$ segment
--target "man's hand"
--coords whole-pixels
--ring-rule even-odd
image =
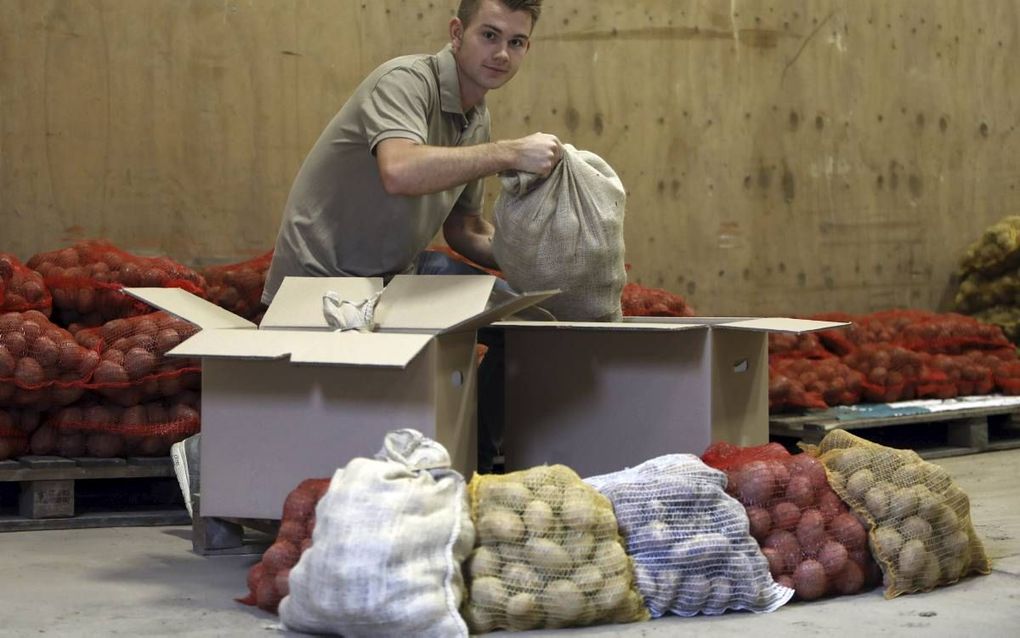
[[[513,153],[512,169],[533,173],[546,177],[552,172],[562,155],[562,145],[556,136],[539,132],[523,138],[501,142],[509,147]]]

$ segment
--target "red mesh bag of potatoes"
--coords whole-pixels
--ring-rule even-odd
[[[828,407],[823,398],[817,393],[807,391],[802,383],[797,379],[786,375],[778,371],[770,361],[769,370],[769,413],[779,413],[789,411],[797,411],[805,409],[823,409]]]
[[[11,417],[5,410],[0,410],[0,461],[2,461],[22,456],[28,452],[28,444],[29,438],[27,434],[15,426]]]
[[[37,254],[28,261],[29,267],[40,273],[52,295],[54,312],[63,324],[77,323],[88,326],[98,326],[111,319],[134,316],[151,312],[151,308],[123,292],[123,287],[178,287],[200,296],[204,294],[205,280],[195,271],[166,257],[143,257],[130,254],[103,240],[87,240],[59,250]]]
[[[52,412],[42,427],[52,429],[52,435],[45,437],[41,435],[33,448],[33,453],[52,454],[56,452],[56,441],[47,440],[66,435],[72,441],[79,434],[84,446],[83,455],[104,458],[127,456],[167,456],[172,444],[198,432],[200,428],[200,405],[198,393],[188,391],[164,400],[145,403],[126,408],[109,402],[69,406]],[[47,452],[40,449],[48,443],[55,447]]]
[[[206,281],[205,295],[208,300],[244,318],[257,322],[265,310],[261,300],[267,271],[272,260],[273,250],[263,255],[239,263],[206,268],[200,272]]]
[[[683,297],[662,289],[644,287],[636,283],[629,283],[624,286],[621,296],[621,308],[624,316],[650,316],[673,317],[687,317],[694,316],[694,311],[687,303]]]
[[[175,396],[184,390],[199,389],[201,366],[199,359],[189,358],[166,357],[167,352],[198,331],[198,327],[162,311],[142,315],[112,320],[100,327],[79,330],[75,335],[79,342],[100,352],[101,358],[87,387],[123,406],[130,406],[157,398]]]
[[[900,343],[902,332],[906,327],[915,323],[926,321],[936,316],[935,313],[919,310],[887,310],[864,315],[852,315],[836,312],[813,315],[811,319],[827,321],[846,321],[852,324],[844,328],[821,331],[817,333],[826,348],[840,356],[847,355],[866,345],[892,343]]]
[[[810,395],[819,395],[826,406],[853,405],[859,402],[863,383],[863,375],[835,358],[822,359],[786,358],[778,358],[771,365],[777,373],[799,382]]]
[[[249,592],[247,596],[236,601],[248,605],[255,605],[266,611],[276,614],[279,603],[289,592],[288,578],[290,571],[297,563],[304,551],[311,547],[316,505],[328,489],[331,478],[303,480],[287,497],[283,506],[282,517],[276,541],[263,555],[261,560],[248,571],[247,582]]]
[[[969,498],[940,466],[924,461],[913,450],[898,450],[873,443],[842,430],[835,430],[828,433],[817,446],[804,445],[805,452],[816,457],[825,466],[830,486],[867,526],[870,547],[883,572],[887,599],[906,593],[929,591],[933,588],[953,583],[970,574],[989,574],[990,562],[971,520]]]
[[[1013,362],[1005,362],[995,368],[994,373],[995,387],[1005,394],[1014,396],[1020,395],[1020,362],[1015,361]]]
[[[783,333],[768,333],[768,352],[771,359],[785,358],[804,359],[818,359],[835,358],[834,354],[828,351],[822,343],[817,333],[810,332],[801,334]]]
[[[945,399],[958,396],[983,395],[991,393],[995,388],[995,371],[1002,362],[997,356],[984,354],[980,351],[973,351],[968,353],[956,355],[940,354],[921,354],[925,369],[935,371],[938,376],[932,379],[930,374],[928,379],[922,378],[918,385],[917,396],[921,398],[934,398]]]
[[[981,322],[974,318],[952,313],[930,316],[922,321],[904,326],[897,336],[896,342],[906,348],[920,352],[954,354],[958,354],[975,349],[996,349],[1010,346],[1011,342],[1007,339],[999,326]]]
[[[24,265],[14,256],[8,253],[0,253],[0,312],[36,310],[49,317],[52,309],[52,298],[40,274]]]
[[[849,367],[862,373],[864,378],[862,382],[862,400],[869,402],[886,403],[915,398],[918,384],[921,379],[923,370],[923,362],[920,354],[895,345],[880,343],[862,345],[850,354],[843,357],[842,361]]]
[[[40,311],[30,310],[23,312],[8,312],[0,315],[0,407],[28,407],[46,409],[70,404],[78,400],[84,393],[88,382],[101,359],[97,349],[81,346],[71,333],[55,325]]]
[[[812,600],[828,596],[855,594],[876,585],[880,579],[879,569],[868,548],[865,527],[828,484],[825,468],[816,458],[806,454],[792,455],[777,443],[744,449],[727,443],[716,443],[707,449],[701,459],[708,465],[726,472],[728,481],[726,491],[743,504],[747,512],[751,535],[757,540],[769,562],[770,571],[777,583],[794,589],[798,600]]]

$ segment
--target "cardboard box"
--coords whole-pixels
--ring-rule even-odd
[[[280,519],[284,498],[304,478],[329,476],[356,456],[372,457],[388,431],[412,427],[448,447],[455,468],[469,476],[476,464],[476,329],[547,298],[551,293],[522,296],[492,308],[486,306],[495,280],[492,276],[397,276],[384,288],[379,278],[287,278],[259,327],[181,289],[137,288],[127,292],[203,328],[168,355],[202,358],[201,515],[228,518]],[[322,294],[331,290],[352,301],[360,301],[383,289],[376,311],[377,332],[331,332],[322,312]]]
[[[777,318],[698,318],[628,318],[619,323],[501,322],[506,338],[506,418],[503,448],[507,472],[545,463],[562,463],[587,476],[619,470],[667,453],[702,454],[711,442],[725,441],[744,446],[768,443],[768,332],[807,332],[843,326],[848,324]]]

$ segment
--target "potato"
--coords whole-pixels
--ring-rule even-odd
[[[889,516],[890,510],[890,499],[891,493],[889,483],[882,482],[872,487],[864,496],[864,503],[865,507],[873,518],[880,521],[885,519]]]
[[[824,518],[820,511],[814,509],[810,509],[803,512],[797,525],[796,532],[796,536],[799,544],[804,552],[810,555],[815,553],[827,539],[826,528]]]
[[[823,568],[827,577],[833,577],[843,570],[848,560],[848,553],[845,547],[841,544],[832,540],[827,540],[821,547],[817,554],[816,558]]]
[[[14,357],[4,345],[0,345],[0,379],[4,379],[12,377],[14,373],[16,365],[16,361]]]
[[[137,380],[147,375],[151,374],[155,367],[157,362],[156,356],[152,352],[140,347],[131,347],[125,354],[123,366],[128,376],[132,380]]]
[[[793,533],[783,530],[775,530],[764,540],[764,547],[776,550],[780,555],[782,559],[783,572],[792,571],[800,561],[801,557],[801,549]]]
[[[482,546],[474,549],[467,563],[467,574],[472,578],[476,578],[494,576],[498,576],[502,569],[502,563],[499,555],[494,547]]]
[[[584,611],[586,602],[585,597],[577,586],[571,580],[561,579],[550,582],[546,587],[542,595],[542,606],[547,616],[546,624],[551,627],[565,626],[576,620]],[[623,598],[622,594],[615,605],[604,607],[607,611],[615,608]]]
[[[827,486],[819,492],[818,499],[818,508],[822,513],[827,524],[837,516],[847,511],[846,506],[835,492]]]
[[[461,613],[465,620],[469,628],[473,634],[489,633],[496,629],[499,622],[499,616],[492,611],[480,608],[473,600],[472,602],[461,609]]]
[[[590,560],[595,546],[595,540],[594,535],[589,532],[568,532],[563,537],[563,545],[575,565],[581,565]]]
[[[285,540],[297,546],[306,536],[306,527],[301,521],[291,520],[286,520],[281,522],[277,535],[277,539]]]
[[[541,485],[535,492],[538,499],[547,503],[554,511],[558,511],[561,506],[563,498],[563,492],[557,485]]]
[[[630,588],[629,577],[622,575],[618,575],[609,578],[605,581],[603,586],[592,598],[592,603],[595,607],[597,613],[603,613],[617,608],[625,599]]]
[[[875,486],[876,480],[872,471],[867,468],[862,468],[851,474],[846,484],[846,490],[853,499],[863,500],[870,489]]]
[[[678,589],[678,595],[676,601],[679,606],[686,611],[691,612],[696,612],[701,611],[711,592],[711,583],[709,579],[705,574],[695,573],[684,578],[682,583]]]
[[[775,548],[766,547],[761,550],[768,563],[770,573],[774,576],[780,575],[788,571],[784,555]]]
[[[906,486],[894,490],[891,495],[889,513],[890,517],[897,519],[903,519],[913,515],[918,511],[918,498],[913,486]]]
[[[93,374],[93,383],[102,386],[119,386],[126,385],[130,380],[128,375],[123,366],[109,359],[105,359],[99,362]]]
[[[262,557],[262,561],[265,565],[268,573],[275,574],[282,570],[292,568],[298,561],[300,557],[300,553],[297,547],[292,542],[278,538],[274,544],[265,551]]]
[[[29,351],[41,367],[47,368],[56,366],[60,353],[57,345],[52,339],[45,335],[41,335],[33,341]]]
[[[595,523],[596,513],[591,493],[579,488],[569,488],[565,492],[561,507],[560,516],[561,521],[569,530],[583,532],[591,530]]]
[[[507,587],[509,592],[534,592],[540,590],[544,584],[543,580],[528,564],[519,562],[508,563],[504,566],[500,575],[501,581]]]
[[[628,570],[630,565],[629,560],[623,548],[619,542],[614,539],[610,539],[598,543],[595,548],[591,560],[605,575],[615,575]]]
[[[864,546],[866,539],[866,533],[862,525],[852,513],[847,513],[837,516],[829,525],[829,531],[833,538],[844,545],[849,550],[859,548]]]
[[[276,614],[282,596],[276,591],[275,581],[275,577],[265,577],[259,584],[256,591],[256,603],[259,608]]]
[[[523,631],[536,628],[542,623],[543,617],[535,594],[530,592],[521,592],[510,597],[507,602],[506,615],[506,623],[509,630],[516,631]]]
[[[746,505],[755,504],[768,504],[776,490],[775,477],[769,464],[763,461],[753,461],[740,468],[735,474],[735,479],[738,498]]]
[[[800,474],[790,478],[786,488],[785,496],[788,500],[802,509],[815,505],[815,491],[810,478],[806,475]]]
[[[281,597],[281,599],[289,594],[289,575],[292,569],[288,568],[282,570],[277,573],[274,579],[274,583],[276,591]]]
[[[15,383],[22,388],[35,388],[40,386],[46,381],[46,375],[44,370],[40,364],[33,358],[29,356],[24,356],[16,362],[14,374]]]
[[[920,573],[924,568],[929,556],[922,541],[917,539],[907,540],[903,545],[896,563],[899,575],[908,579]]]
[[[531,564],[548,574],[565,574],[573,568],[573,561],[567,551],[559,544],[549,539],[543,538],[530,538],[525,545],[527,556]],[[597,549],[593,561],[601,566],[598,562],[599,556]]]
[[[88,435],[85,442],[86,449],[89,455],[98,458],[112,458],[124,455],[125,447],[124,439],[120,435],[107,432],[93,432]]]
[[[800,519],[800,509],[792,503],[786,502],[779,502],[769,510],[774,528],[786,530],[794,530]]]
[[[921,483],[925,475],[922,463],[910,463],[901,466],[893,472],[889,480],[892,483],[899,486],[913,486]]]
[[[507,509],[492,509],[485,512],[478,521],[477,530],[478,535],[482,542],[499,542],[512,543],[521,541],[525,535],[525,525],[520,516]]]
[[[524,484],[511,479],[500,478],[486,481],[480,487],[478,491],[478,502],[481,507],[488,507],[495,505],[504,508],[516,513],[521,513],[524,509],[533,499],[532,493]]]
[[[472,603],[484,609],[502,612],[505,610],[508,598],[505,588],[500,580],[494,577],[473,578],[470,590]]]
[[[865,574],[861,567],[855,562],[851,561],[847,561],[842,570],[830,578],[830,583],[833,589],[840,594],[847,595],[858,593],[863,588],[865,580]]]
[[[772,526],[772,518],[767,509],[756,506],[749,506],[746,511],[747,517],[749,521],[749,533],[757,540],[763,540],[771,532]]]
[[[611,506],[605,507],[597,507],[595,511],[595,519],[593,527],[591,531],[598,536],[604,536],[610,534],[616,534],[618,531],[618,523]]]
[[[803,600],[813,600],[822,597],[826,592],[828,585],[823,565],[818,561],[809,559],[802,562],[795,569],[793,575],[794,588],[798,597]]]
[[[716,610],[728,607],[733,598],[733,585],[731,579],[725,576],[717,576],[710,579],[710,588],[709,595],[705,603],[707,607]]]
[[[879,526],[874,531],[871,540],[873,552],[890,560],[894,560],[899,554],[904,542],[904,538],[894,527],[888,526]]]
[[[858,470],[869,466],[871,461],[871,454],[868,450],[861,448],[849,448],[834,456],[830,462],[830,468],[835,471],[848,477]]]
[[[929,553],[927,561],[917,578],[917,586],[923,591],[929,591],[938,585],[940,580],[941,572],[938,561]]]
[[[55,453],[60,456],[69,457],[80,457],[85,455],[86,451],[86,437],[84,433],[80,432],[65,432],[59,434],[56,439],[56,444]]]
[[[587,595],[592,595],[604,583],[604,576],[597,566],[589,563],[579,565],[572,577],[573,581],[582,592]]]
[[[918,539],[926,543],[932,539],[932,527],[930,523],[919,516],[914,515],[907,518],[902,521],[899,526],[899,531],[904,538],[909,540],[914,539]]]

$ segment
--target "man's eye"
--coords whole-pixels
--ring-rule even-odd
[[[510,45],[515,48],[519,48],[523,46],[524,44],[523,40],[517,39],[513,39],[510,41]]]
[[[493,32],[483,32],[483,37],[488,40],[492,40],[497,35]]]

